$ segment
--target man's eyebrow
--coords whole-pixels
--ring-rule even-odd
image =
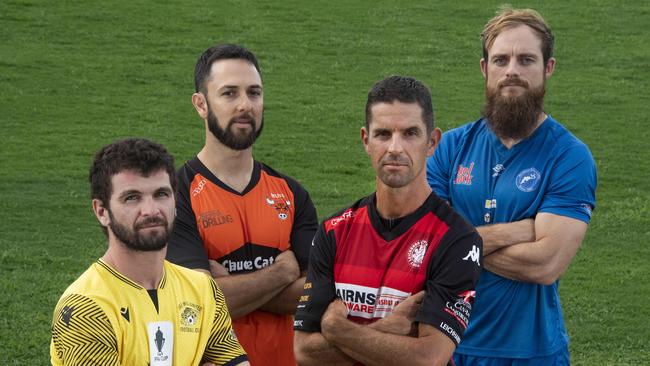
[[[130,195],[137,194],[141,194],[141,192],[137,190],[133,189],[129,189],[131,190],[127,190],[120,193],[118,197],[121,198],[123,198]]]

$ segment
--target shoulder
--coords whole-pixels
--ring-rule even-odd
[[[305,188],[295,179],[285,174],[280,172],[269,166],[264,163],[258,161],[254,161],[260,166],[261,171],[272,177],[277,178],[281,180],[284,180],[294,194],[298,192],[302,192],[306,193]]]
[[[195,287],[199,286],[204,287],[210,287],[210,277],[204,273],[195,270],[180,266],[165,260],[164,262],[164,266],[168,280],[173,281],[180,282],[188,286]]]
[[[486,131],[487,127],[483,118],[478,119],[478,120],[464,124],[458,127],[449,130],[443,133],[442,140],[447,143],[460,143],[465,140],[472,136]]]
[[[372,204],[374,194],[364,197],[358,200],[351,205],[338,211],[324,220],[323,221],[322,225],[327,233],[337,227],[343,227],[348,226],[356,220],[359,212],[366,212],[368,204]]]
[[[592,156],[588,146],[578,138],[562,124],[554,119],[550,115],[545,123],[548,123],[548,135],[553,147],[561,154],[569,154],[573,157],[577,157],[582,156],[591,158]]]

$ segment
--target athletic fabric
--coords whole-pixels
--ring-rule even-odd
[[[179,170],[179,189],[177,199],[177,215],[175,228],[170,239],[167,255],[168,260],[188,268],[209,270],[208,259],[216,260],[232,274],[249,273],[272,264],[276,256],[288,249],[293,250],[302,271],[306,271],[311,241],[318,226],[315,208],[307,192],[294,180],[275,171],[262,163],[255,161],[250,183],[242,193],[233,190],[213,175],[198,159],[194,157]],[[233,321],[233,326],[253,365],[294,365],[292,317],[258,310]]]
[[[53,365],[179,365],[195,365],[209,361],[219,365],[233,365],[248,359],[235,336],[223,296],[214,282],[206,275],[174,265],[165,261],[163,277],[156,291],[158,307],[146,290],[99,259],[75,281],[62,295],[54,311],[50,349],[51,361]]]
[[[449,205],[432,193],[415,212],[405,217],[391,231],[385,228],[375,206],[375,195],[368,196],[323,222],[314,240],[304,293],[300,300],[294,323],[294,329],[307,332],[319,332],[321,318],[328,305],[337,298],[345,302],[349,310],[348,319],[363,324],[388,316],[398,304],[409,296],[423,290],[427,291],[415,321],[434,326],[458,345],[466,327],[472,308],[475,284],[478,279],[482,246],[482,240],[473,227],[451,209]]]
[[[484,118],[445,133],[433,156],[427,160],[427,179],[434,191],[474,225],[505,223],[534,217],[541,211],[589,222],[595,203],[596,173],[595,164],[588,147],[550,116],[527,138],[508,150],[488,127]],[[513,358],[532,358],[550,355],[567,346],[568,338],[564,326],[562,311],[558,294],[558,282],[548,286],[510,280],[483,269],[476,291],[477,298],[471,324],[456,352],[466,355]]]

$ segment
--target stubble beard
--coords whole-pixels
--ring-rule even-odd
[[[543,112],[543,103],[545,92],[545,81],[540,87],[534,88],[527,88],[520,96],[501,96],[501,88],[505,85],[517,85],[528,86],[527,82],[517,79],[506,80],[496,87],[492,88],[488,87],[486,82],[485,91],[486,99],[482,112],[487,121],[489,128],[500,138],[520,140],[529,136],[534,130],[537,124],[539,115]]]

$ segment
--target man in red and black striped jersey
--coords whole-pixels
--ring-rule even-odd
[[[192,96],[193,105],[205,124],[205,144],[202,150],[180,169],[176,225],[171,237],[167,257],[171,262],[207,273],[214,277],[224,294],[237,336],[247,353],[253,365],[294,365],[292,316],[303,287],[311,242],[318,226],[315,208],[306,190],[294,180],[253,159],[252,147],[263,128],[263,86],[257,59],[249,50],[239,46],[226,44],[210,48],[200,56],[195,69],[195,92]]]
[[[294,324],[296,357],[300,365],[347,365],[356,363],[370,365],[451,365],[451,355],[458,344],[469,321],[481,259],[482,241],[472,226],[433,193],[426,180],[425,161],[434,151],[441,135],[440,129],[433,127],[433,112],[430,93],[421,82],[408,77],[392,76],[375,84],[368,94],[365,126],[361,130],[362,142],[376,172],[376,192],[362,199],[323,222],[314,239],[304,293],[299,302]]]

